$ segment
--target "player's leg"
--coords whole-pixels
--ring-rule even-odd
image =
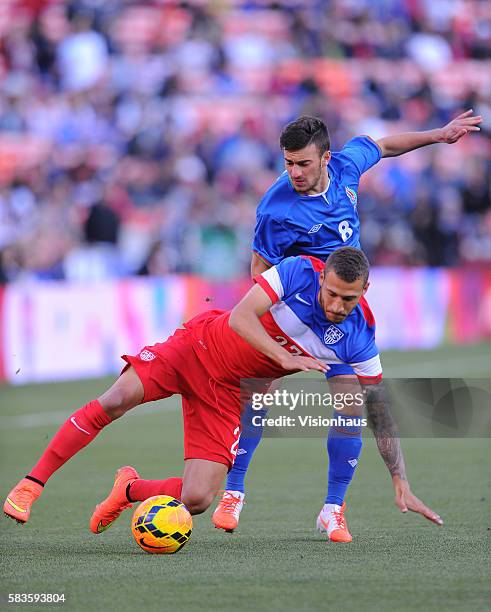
[[[68,418],[55,435],[32,470],[11,490],[4,504],[4,514],[24,524],[29,519],[31,507],[34,502],[40,496],[47,481],[63,464],[91,442],[105,426],[142,402],[144,392],[142,383],[132,367],[128,367],[110,389],[97,399],[90,402],[79,409]]]
[[[101,533],[110,527],[123,510],[129,507],[135,502],[140,502],[157,495],[167,495],[181,500],[192,514],[199,514],[205,511],[213,501],[227,472],[228,466],[222,463],[201,459],[187,459],[182,477],[172,477],[160,480],[148,480],[140,478],[135,469],[130,466],[122,467],[117,471],[113,487],[107,498],[97,506],[90,520],[90,530],[94,533]]]
[[[109,527],[125,508],[131,507],[132,503],[144,501],[150,497],[158,495],[168,495],[181,500],[193,515],[205,512],[215,497],[231,464],[229,456],[229,449],[234,443],[234,433],[238,428],[228,427],[230,439],[224,444],[224,450],[220,449],[221,444],[220,438],[227,439],[226,435],[206,440],[207,432],[200,439],[206,447],[210,447],[210,455],[219,460],[213,460],[196,458],[186,459],[182,478],[175,477],[159,480],[148,480],[140,478],[135,469],[129,466],[121,468],[117,471],[114,485],[108,497],[96,507],[90,521],[90,530],[95,533],[101,533]],[[191,439],[186,446],[193,446],[193,430],[185,425],[185,430],[191,431]],[[217,449],[223,456],[217,455]],[[209,420],[213,420],[212,414]]]
[[[344,515],[346,493],[355,473],[362,447],[361,427],[344,426],[342,427],[330,427],[327,440],[327,448],[329,460],[327,493],[324,505],[317,519],[317,528],[322,532],[327,532],[331,541],[350,542],[352,538],[349,532]],[[340,397],[348,393],[354,396],[362,391],[357,378],[351,375],[342,375],[340,368],[332,368],[331,373],[337,375],[329,377],[330,391],[333,396]],[[360,402],[359,405],[351,405],[336,413],[332,416],[362,417],[362,406]]]
[[[254,453],[261,442],[263,430],[262,426],[257,426],[248,430],[247,425],[251,420],[253,416],[265,416],[266,410],[257,411],[252,409],[252,405],[248,404],[245,409],[242,421],[247,424],[243,427],[239,442],[236,458],[234,464],[227,477],[226,486],[226,491],[245,494],[245,477]]]
[[[205,512],[211,504],[218,492],[227,473],[228,466],[223,463],[201,459],[189,459],[185,461],[185,467],[183,476],[182,495],[181,499],[192,514],[199,514]]]
[[[233,466],[228,475],[225,490],[212,516],[212,521],[216,528],[220,528],[230,533],[234,531],[238,525],[240,514],[243,508],[245,495],[245,478],[254,454],[262,438],[263,430],[262,425],[257,425],[254,417],[260,417],[259,422],[267,413],[268,409],[253,407],[250,401],[244,401],[244,409],[241,420],[242,430],[235,460]],[[271,391],[276,383],[271,380],[264,380],[261,384],[260,393]],[[251,393],[259,391],[259,389],[243,389],[242,390],[249,398]],[[257,386],[257,381],[253,386]]]
[[[236,458],[233,466],[228,474],[225,489],[218,505],[212,516],[212,521],[215,527],[231,532],[237,528],[240,514],[243,508],[245,493],[245,477],[254,454],[261,441],[263,430],[262,426],[248,427],[253,416],[265,416],[266,410],[253,410],[251,404],[247,403],[242,417],[243,429],[239,441]]]
[[[107,498],[97,506],[90,520],[90,530],[94,533],[101,533],[110,527],[119,516],[123,510],[132,506],[133,502],[140,502],[157,495],[167,495],[181,500],[193,515],[202,513],[209,507],[217,493],[228,469],[228,465],[203,459],[187,459],[185,463],[183,478],[173,477],[160,480],[150,480],[142,479],[133,467],[129,466],[122,467],[117,471],[113,487]]]
[[[345,426],[341,427],[331,427],[328,434],[327,445],[329,460],[328,487],[326,498],[326,503],[341,505],[345,499],[346,493],[355,473],[362,447],[361,427]],[[339,375],[329,379],[330,390],[332,395],[341,397],[346,394],[362,396],[361,388],[356,377]],[[342,410],[335,412],[333,416],[362,417],[363,405],[359,402],[357,405],[347,406]]]
[[[182,500],[193,515],[204,512],[213,499],[232,464],[240,430],[240,414],[239,389],[223,388],[213,380],[197,357],[189,340],[184,337],[183,341],[162,349],[160,356],[167,366],[162,366],[162,374],[166,377],[165,389],[161,388],[161,392],[182,393],[184,432],[185,468],[182,478],[169,478],[162,480],[147,480],[139,478],[133,468],[128,467],[118,470],[114,486],[108,497],[97,506],[90,522],[90,529],[96,533],[103,531],[117,518],[123,509],[133,502],[142,501],[156,495],[168,495]],[[140,365],[136,371],[141,375]],[[145,384],[145,397],[147,397],[147,388]]]
[[[146,402],[169,397],[184,390],[185,382],[180,373],[193,358],[192,348],[189,342],[189,332],[179,329],[165,342],[146,347],[136,356],[123,356],[139,380],[143,390],[142,401]],[[146,499],[156,494],[166,494],[179,499],[181,495],[182,478],[169,478],[164,481],[142,480],[134,467],[126,466],[119,469],[116,473],[113,486],[108,496],[96,506],[90,519],[89,528],[94,533],[101,533],[111,526],[125,509],[131,507],[132,502]],[[102,396],[101,401],[111,404],[112,413],[117,413],[117,406],[113,406],[111,397]],[[134,485],[134,489],[130,495],[130,490]]]
[[[228,466],[219,462],[202,459],[186,459],[182,478],[173,477],[161,480],[147,480],[139,478],[129,483],[126,489],[127,502],[136,502],[143,501],[155,495],[169,495],[181,500],[187,507],[191,514],[198,514],[204,512],[209,506],[216,495],[227,472]]]
[[[117,470],[113,486],[108,496],[96,506],[89,523],[89,527],[92,532],[98,534],[108,529],[124,510],[131,507],[134,502],[140,502],[157,495],[168,495],[177,499],[182,499],[183,477],[172,477],[160,480],[150,480],[142,479],[134,468],[130,466],[125,466]]]

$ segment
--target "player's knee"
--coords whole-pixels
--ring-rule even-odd
[[[122,389],[110,389],[99,398],[99,402],[108,416],[113,420],[120,417],[130,408],[127,395]]]
[[[187,491],[183,491],[182,500],[192,515],[200,514],[206,511],[211,504],[214,498],[214,494],[208,491],[196,489],[192,489]]]
[[[112,420],[119,418],[129,410],[142,402],[143,398],[143,387],[135,372],[126,371],[116,382],[111,388],[98,398],[104,410]]]

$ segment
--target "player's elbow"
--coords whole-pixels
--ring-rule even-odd
[[[375,142],[379,148],[381,152],[381,158],[385,158],[397,156],[401,154],[401,151],[398,150],[393,146],[391,144],[390,138],[383,138]]]
[[[380,149],[381,153],[381,158],[386,158],[395,157],[400,155],[404,153],[404,150],[394,146],[394,143],[391,143],[390,138],[383,138],[376,141],[376,143]]]
[[[382,158],[390,156],[388,149],[385,143],[385,139],[380,139],[376,141],[375,141],[381,152],[381,156]]]

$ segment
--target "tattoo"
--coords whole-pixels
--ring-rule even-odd
[[[376,385],[369,385],[364,387],[366,398],[366,405],[368,422],[373,432],[380,454],[392,476],[398,476],[406,481],[405,463],[396,424],[390,411],[390,401],[384,384],[380,383]]]

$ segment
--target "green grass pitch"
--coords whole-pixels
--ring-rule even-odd
[[[443,516],[446,525],[440,529],[416,515],[401,515],[393,503],[389,477],[372,440],[367,437],[358,471],[349,492],[347,517],[355,541],[349,545],[330,544],[314,530],[315,518],[323,502],[327,461],[323,439],[264,439],[249,473],[247,502],[238,531],[230,535],[212,528],[209,512],[195,518],[192,540],[176,556],[147,555],[136,546],[129,529],[130,511],[126,512],[110,530],[97,536],[88,531],[88,521],[95,504],[108,493],[116,468],[127,463],[135,466],[145,478],[161,478],[182,473],[182,440],[179,401],[173,399],[140,408],[105,430],[94,442],[54,476],[33,511],[30,522],[22,527],[4,517],[0,525],[0,608],[37,609],[43,606],[6,605],[7,593],[64,593],[66,602],[58,605],[68,610],[161,610],[327,610],[458,610],[473,611],[489,609],[489,558],[491,530],[490,439],[404,439],[403,444],[413,491]],[[104,391],[110,381],[105,380],[0,388],[0,465],[2,501],[13,484],[28,471],[65,415]],[[385,374],[396,376],[461,376],[490,377],[490,344],[420,353],[393,353],[384,355]]]

